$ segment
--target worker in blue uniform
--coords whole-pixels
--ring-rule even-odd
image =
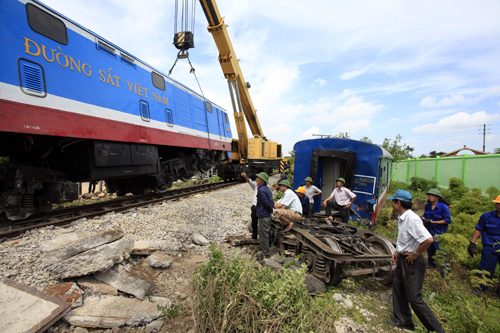
[[[483,247],[481,255],[481,259],[478,270],[485,270],[489,272],[489,278],[491,279],[495,270],[496,265],[500,263],[500,194],[494,201],[496,210],[488,212],[482,214],[477,224],[468,248],[468,252],[472,256],[477,253],[477,241],[481,236]],[[481,285],[481,289],[485,291],[489,288],[485,285]],[[496,293],[500,296],[500,286]]]
[[[436,267],[434,256],[436,252],[441,250],[439,247],[439,240],[436,240],[436,235],[440,235],[446,233],[448,226],[452,222],[448,206],[440,201],[442,197],[441,192],[437,189],[431,189],[426,193],[428,196],[428,202],[425,206],[425,211],[422,219],[426,228],[434,238],[433,244],[427,249],[428,257],[428,266]]]
[[[310,216],[309,215],[310,209],[310,200],[308,196],[306,194],[306,190],[304,187],[300,186],[295,191],[301,202],[302,206],[302,215],[306,217]]]
[[[264,172],[261,172],[256,175],[256,181],[258,188],[257,195],[256,214],[258,218],[258,222],[260,246],[262,251],[257,257],[259,261],[270,257],[269,238],[269,234],[271,219],[271,215],[273,211],[274,203],[271,191],[267,185],[269,178],[268,174]]]

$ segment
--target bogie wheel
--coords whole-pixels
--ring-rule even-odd
[[[342,280],[342,278],[344,267],[341,263],[334,261],[330,261],[330,265],[328,267],[328,274],[325,274],[325,283],[329,286],[337,286]]]
[[[388,255],[392,255],[395,250],[394,246],[388,241],[380,237],[372,236],[365,241],[365,245],[374,251],[380,254]],[[389,271],[381,271],[376,273],[370,277],[370,280],[377,282],[383,285],[390,285],[393,280],[393,270]],[[383,261],[378,264],[381,266],[389,266],[395,264],[390,260],[386,261]]]

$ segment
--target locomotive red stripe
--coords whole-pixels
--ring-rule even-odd
[[[111,120],[73,113],[50,108],[30,105],[0,99],[0,131],[53,136],[70,137],[99,140],[117,141],[196,148],[222,150],[230,151],[231,147],[230,143],[222,141],[211,139],[210,146],[207,138],[173,132]]]

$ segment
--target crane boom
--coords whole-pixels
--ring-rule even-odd
[[[233,47],[226,28],[224,21],[219,12],[215,1],[211,0],[200,0],[203,9],[206,17],[209,23],[208,28],[214,39],[219,51],[219,61],[224,74],[227,80],[237,82],[243,110],[245,116],[253,135],[265,136],[256,115],[256,111],[253,105],[246,83]]]
[[[215,0],[199,0],[208,22],[207,30],[211,33],[219,52],[218,60],[228,84],[233,106],[235,121],[238,133],[239,141],[233,140],[233,146],[232,159],[249,165],[250,169],[257,170],[271,171],[274,169],[283,169],[281,145],[266,139],[256,113],[249,91],[250,86],[245,80],[233,47],[227,31],[227,27],[224,22],[224,18],[220,14]],[[249,139],[247,133],[245,119],[250,127],[253,137]]]

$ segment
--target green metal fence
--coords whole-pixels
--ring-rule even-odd
[[[456,177],[462,179],[465,185],[470,188],[475,187],[479,188],[484,191],[490,187],[494,186],[500,189],[500,154],[480,155],[474,155],[470,156],[465,154],[462,156],[451,157],[421,158],[409,159],[400,161],[393,163],[392,174],[391,180],[405,182],[410,184],[410,177],[420,177],[426,179],[437,181],[439,186],[448,187],[450,178]]]

